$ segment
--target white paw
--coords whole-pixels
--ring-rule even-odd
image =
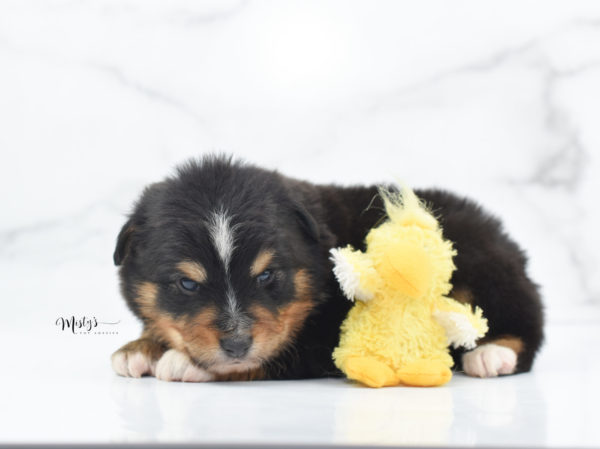
[[[502,346],[490,343],[479,346],[473,350],[464,354],[462,358],[463,368],[466,374],[476,377],[493,377],[505,374],[511,374],[515,372],[517,361],[517,354],[512,349]]]
[[[194,365],[186,355],[174,349],[170,349],[164,353],[156,365],[155,376],[159,379],[167,381],[200,382],[204,382],[213,380],[214,376],[208,372]]]
[[[156,362],[154,362],[149,358],[140,352],[116,351],[111,357],[111,363],[114,370],[119,375],[127,377],[134,377],[138,378],[145,374],[153,375]]]

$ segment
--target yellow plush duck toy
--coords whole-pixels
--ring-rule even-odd
[[[367,250],[363,253],[350,247],[331,249],[331,256],[335,274],[343,292],[351,300],[357,300],[341,327],[340,345],[333,352],[334,362],[348,377],[372,387],[392,386],[401,384],[413,386],[441,386],[451,379],[453,362],[447,346],[473,348],[477,339],[487,332],[487,320],[483,318],[481,309],[462,304],[446,296],[451,289],[450,278],[455,267],[452,259],[456,253],[450,241],[444,239],[438,222],[410,189],[403,188],[401,194],[380,190],[389,220],[370,231],[366,238]]]

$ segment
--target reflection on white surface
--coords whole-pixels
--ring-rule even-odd
[[[360,444],[415,445],[440,445],[449,441],[454,418],[453,390],[445,388],[422,389],[418,388],[397,388],[386,390],[371,390],[357,386],[346,388],[337,400],[335,407],[335,442],[341,444],[355,443]]]
[[[428,389],[401,387],[375,390],[361,387],[343,380],[327,379],[307,381],[212,383],[201,384],[161,382],[153,378],[134,379],[118,377],[110,369],[107,358],[121,336],[76,336],[46,332],[46,338],[22,336],[18,346],[10,346],[4,351],[8,360],[18,360],[19,364],[4,372],[0,392],[2,398],[0,442],[123,442],[146,441],[173,442],[366,444],[415,445],[597,447],[600,441],[599,421],[600,385],[596,379],[600,362],[589,358],[589,349],[600,346],[600,334],[595,326],[550,326],[549,340],[533,373],[494,379],[473,379],[459,373],[444,387]],[[10,338],[5,329],[1,336],[7,342]]]

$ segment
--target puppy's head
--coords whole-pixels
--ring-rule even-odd
[[[261,367],[291,346],[294,338],[317,303],[325,270],[326,250],[332,243],[328,232],[303,205],[310,204],[311,187],[285,178],[275,173],[220,158],[206,158],[180,167],[177,176],[147,187],[120,233],[114,255],[115,264],[120,265],[122,291],[131,309],[143,320],[147,334],[186,354],[202,368],[217,374],[252,371]]]

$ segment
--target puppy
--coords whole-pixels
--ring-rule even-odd
[[[137,377],[147,374],[168,381],[192,381],[311,378],[342,375],[332,363],[331,353],[338,342],[340,325],[352,304],[342,296],[332,272],[328,249],[349,244],[363,250],[366,233],[383,219],[384,212],[376,187],[342,187],[310,184],[218,155],[183,164],[174,176],[146,187],[118,236],[113,260],[119,269],[122,294],[132,312],[143,321],[143,335],[112,354],[112,366],[119,375]],[[503,231],[500,223],[471,201],[440,190],[417,190],[417,195],[429,205],[440,220],[445,237],[453,241],[458,252],[450,297],[482,308],[489,321],[489,333],[472,352],[453,351],[456,367],[473,376],[486,377],[529,371],[543,339],[543,311],[537,287],[525,274],[526,256]]]

